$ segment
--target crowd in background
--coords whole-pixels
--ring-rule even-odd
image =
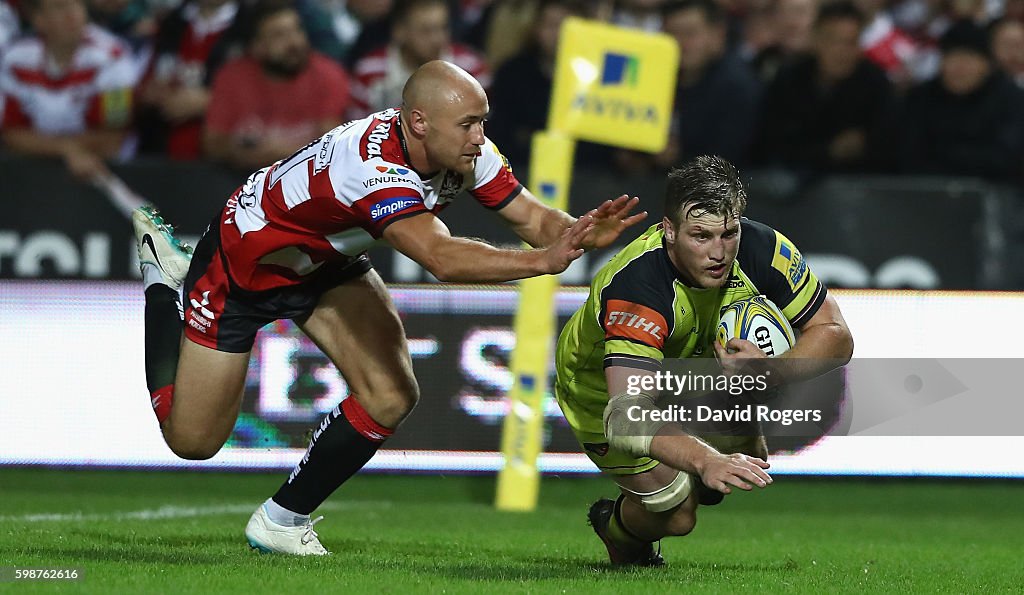
[[[105,171],[108,162],[152,154],[178,160],[208,159],[249,171],[284,157],[333,126],[400,103],[402,85],[415,67],[436,58],[454,61],[476,77],[488,91],[491,113],[485,129],[515,166],[527,167],[531,134],[546,124],[555,53],[562,21],[572,14],[672,36],[680,48],[680,65],[669,146],[657,156],[585,144],[577,160],[587,166],[637,173],[661,171],[699,154],[719,154],[743,166],[781,169],[808,175],[836,173],[904,173],[978,176],[999,181],[1020,181],[1024,157],[1024,0],[41,0],[0,0],[0,133],[4,153],[62,158],[71,172],[84,180]]]

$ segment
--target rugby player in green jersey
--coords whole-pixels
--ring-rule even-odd
[[[572,317],[559,336],[556,358],[556,398],[580,445],[602,472],[616,481],[621,493],[617,500],[601,499],[590,508],[589,521],[607,548],[612,564],[659,565],[664,562],[653,546],[663,537],[687,535],[695,527],[697,504],[716,504],[733,489],[764,488],[772,482],[763,435],[720,435],[703,437],[687,434],[679,424],[636,420],[626,413],[632,408],[653,409],[657,395],[636,394],[637,376],[655,376],[664,358],[717,357],[725,374],[736,374],[754,358],[767,357],[754,343],[732,338],[724,347],[715,340],[721,307],[745,298],[763,294],[779,306],[799,335],[795,345],[772,364],[785,370],[783,377],[794,380],[814,377],[850,360],[854,343],[838,306],[806,264],[797,248],[784,235],[765,225],[742,217],[747,198],[736,167],[720,157],[701,156],[668,174],[664,219],[620,251],[594,278],[587,301]]]

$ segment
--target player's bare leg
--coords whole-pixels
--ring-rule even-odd
[[[374,270],[366,274],[326,292],[312,315],[298,325],[337,366],[348,384],[351,394],[377,423],[393,430],[409,413],[419,399],[418,385],[414,376],[404,328],[383,282]]]
[[[231,353],[214,350],[185,339],[182,342],[174,389],[174,405],[161,425],[165,441],[175,454],[186,459],[208,459],[217,453],[229,437],[236,423],[242,400],[244,385],[251,352]]]
[[[698,502],[698,490],[692,488],[688,497],[680,504],[664,512],[651,512],[641,500],[640,494],[651,494],[663,489],[677,479],[679,472],[665,465],[658,465],[649,471],[635,475],[615,477],[624,497],[621,506],[621,519],[625,528],[636,537],[643,541],[653,542],[669,536],[682,536],[691,533],[696,523],[696,510]]]
[[[311,315],[299,323],[300,327],[338,367],[350,388],[350,395],[324,419],[315,432],[306,455],[274,496],[256,510],[245,529],[250,546],[263,551],[304,555],[326,553],[313,533],[310,514],[334,491],[367,463],[382,443],[411,411],[419,397],[403,326],[380,278],[374,271],[325,292]]]
[[[249,357],[249,353],[225,353],[204,347],[183,338],[182,309],[179,292],[191,264],[192,250],[174,237],[172,228],[153,207],[143,207],[132,213],[146,298],[146,376],[151,395],[151,403],[168,445],[175,454],[185,459],[207,459],[217,453],[229,436],[237,418]]]

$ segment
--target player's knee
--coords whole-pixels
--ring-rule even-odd
[[[392,378],[389,382],[370,385],[364,394],[370,398],[364,401],[364,406],[373,418],[379,423],[392,428],[397,427],[411,412],[419,400],[420,392],[414,377],[407,377]]]
[[[390,406],[391,414],[400,420],[409,415],[419,401],[420,395],[419,387],[414,378],[399,383],[387,390],[387,400]]]
[[[664,530],[667,535],[672,536],[683,536],[692,532],[696,524],[696,511],[689,506],[681,505],[669,515],[666,516]]]
[[[180,458],[188,460],[208,460],[218,453],[222,445],[201,434],[190,432],[175,432],[169,428],[165,428],[164,437],[168,446],[174,454]]]

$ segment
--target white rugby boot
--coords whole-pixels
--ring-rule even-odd
[[[150,205],[133,210],[132,220],[138,249],[140,268],[144,269],[148,265],[153,265],[160,273],[164,284],[176,290],[180,288],[188,272],[193,251],[191,247],[175,238],[173,234],[174,230],[172,226],[165,222],[158,210]]]
[[[245,534],[250,547],[262,553],[288,554],[304,556],[309,555],[328,555],[329,553],[321,544],[313,527],[318,522],[324,518],[321,516],[308,520],[305,525],[294,527],[278,525],[270,519],[265,509],[265,505],[261,504],[252,515],[246,527]]]

